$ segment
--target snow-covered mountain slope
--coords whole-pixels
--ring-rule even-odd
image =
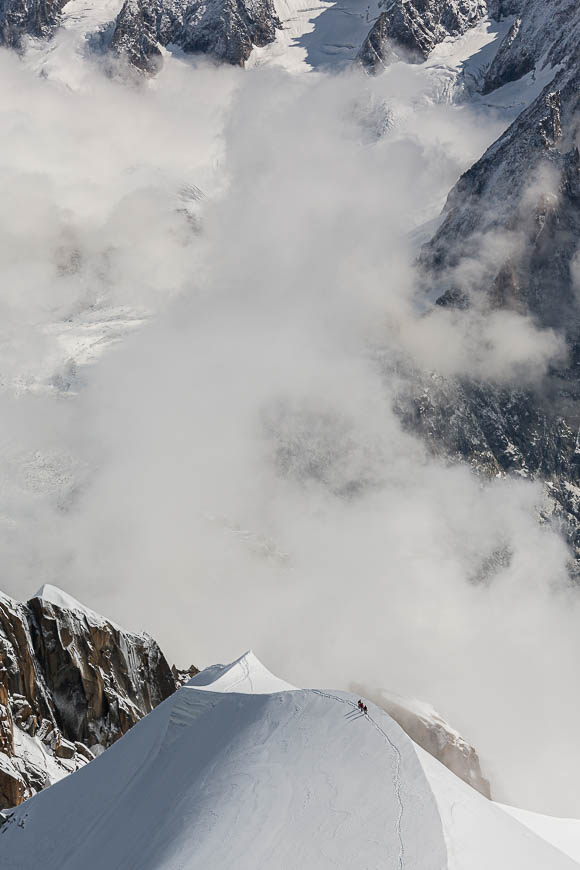
[[[491,797],[490,782],[482,775],[481,764],[476,749],[429,704],[412,698],[407,698],[382,690],[370,692],[361,686],[353,685],[351,689],[371,698],[379,707],[387,712],[403,729],[413,741],[443,764],[462,780],[488,798]]]
[[[462,282],[461,291],[468,297],[484,287],[496,304],[534,313],[542,325],[566,329],[573,335],[577,330],[576,296],[571,266],[575,255],[578,224],[578,184],[579,162],[577,145],[580,24],[580,6],[566,1],[558,2],[548,16],[544,2],[532,0],[523,5],[517,38],[509,31],[485,78],[484,91],[530,74],[545,82],[543,91],[478,162],[465,173],[449,195],[443,223],[424,253],[424,261],[433,276],[447,288],[460,282],[461,267],[471,262],[475,279]],[[506,242],[501,253],[485,253],[502,234]],[[528,58],[527,68],[522,59],[501,60],[509,51],[510,56],[519,50]]]
[[[503,805],[502,809],[521,823],[566,854],[571,857],[580,864],[580,820],[575,819],[559,818],[548,816],[509,806]]]
[[[281,27],[274,41],[268,45],[254,50],[248,62],[248,66],[275,64],[294,72],[303,72],[312,70],[325,71],[336,71],[351,65],[355,60],[369,27],[369,23],[379,14],[379,0],[345,0],[341,2],[322,0],[313,6],[297,0],[277,0],[276,6],[281,23]]]
[[[0,45],[5,45],[13,48],[21,49],[24,36],[49,37],[58,24],[59,15],[63,5],[63,0],[48,0],[44,2],[40,0],[3,0],[0,4]]]
[[[127,632],[56,587],[46,584],[27,604],[21,604],[0,593],[0,807],[14,806],[84,765],[122,735],[144,715],[174,691],[178,681],[152,637]]]
[[[1,0],[0,11],[6,22],[0,40],[15,47],[26,46],[27,53],[38,53],[40,66],[78,65],[78,54],[91,49],[111,51],[142,71],[155,74],[161,66],[165,55],[173,53],[204,54],[234,64],[242,65],[249,60],[251,65],[275,62],[289,69],[335,70],[346,67],[358,59],[367,70],[375,71],[397,60],[424,61],[435,46],[448,39],[462,35],[490,16],[498,17],[497,3],[480,0],[430,0],[426,3],[415,0],[393,0],[387,3],[376,0],[323,0],[313,7],[295,0],[216,0],[204,4],[190,0],[104,0],[73,0],[43,5],[30,0],[22,6],[19,0]]]
[[[359,56],[364,68],[374,71],[397,60],[421,61],[426,59],[433,48],[447,38],[461,35],[479,21],[485,18],[488,12],[485,0],[464,0],[460,3],[455,0],[393,0],[379,4],[382,9],[361,48]]]
[[[201,691],[269,694],[281,691],[295,691],[295,687],[271,674],[250,651],[229,665],[212,665],[199,674],[194,666],[186,670],[171,669],[154,641],[146,635],[132,635],[55,586],[46,583],[26,605],[0,595],[0,808],[14,806],[92,760],[184,682]],[[399,705],[385,706],[383,694],[378,704],[389,710],[405,732],[473,786],[489,796],[489,784],[482,776],[476,751],[427,705],[416,701],[412,711]]]
[[[419,759],[435,798],[442,823],[447,849],[447,866],[448,870],[518,870],[529,870],[542,867],[551,869],[579,867],[578,863],[547,840],[522,825],[514,826],[514,818],[499,805],[488,801],[452,774],[433,757],[417,747]]]
[[[359,712],[356,697],[346,693],[284,689],[248,654],[227,668],[214,668],[198,678],[205,686],[191,682],[181,688],[92,764],[8,814],[0,830],[0,851],[9,870],[24,870],[41,865],[47,870],[139,868],[143,870],[192,870],[196,868],[251,870],[275,867],[312,869],[365,867],[410,870],[569,870],[579,865],[480,796],[419,750],[386,713],[371,705],[367,716]],[[277,690],[269,693],[247,691],[251,683],[263,690],[264,680]]]
[[[516,474],[545,481],[547,506],[541,516],[556,518],[576,554],[573,573],[578,574],[580,563],[580,528],[579,471],[576,435],[580,405],[577,364],[580,347],[577,264],[580,223],[580,159],[578,153],[578,122],[580,115],[580,5],[564,0],[548,4],[541,0],[511,3],[500,46],[472,81],[483,93],[470,95],[472,100],[519,107],[512,125],[458,181],[448,198],[438,230],[422,251],[421,262],[425,269],[424,289],[443,306],[459,311],[477,311],[485,318],[499,309],[508,309],[565,338],[567,359],[552,366],[548,382],[530,393],[517,384],[447,383],[430,375],[410,385],[411,399],[401,412],[409,427],[425,436],[434,453],[465,458],[483,474]]]
[[[509,82],[517,80],[534,70],[540,71],[546,67],[554,69],[561,64],[575,47],[577,38],[573,24],[577,6],[576,0],[553,0],[548,4],[539,0],[518,0],[513,10],[516,14],[512,24],[486,74],[483,89],[486,94]]]

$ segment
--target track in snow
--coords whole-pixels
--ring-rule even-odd
[[[396,759],[395,774],[395,790],[399,806],[399,812],[397,820],[397,833],[400,847],[399,856],[399,870],[403,870],[404,864],[404,846],[402,834],[403,803],[401,793],[401,754],[398,748],[384,730],[379,726],[370,713],[362,714],[364,718],[369,720],[375,728],[383,737],[395,754]],[[348,699],[327,693],[320,690],[312,689],[312,692],[319,695],[339,702],[352,708],[355,712],[359,712],[356,704]]]

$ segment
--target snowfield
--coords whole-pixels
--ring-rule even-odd
[[[389,868],[403,870],[563,870],[579,865],[464,784],[432,758],[421,752],[387,714],[370,704],[368,717],[358,711],[357,698],[346,693],[294,689],[268,672],[250,652],[231,665],[208,668],[169,698],[94,762],[18,807],[0,829],[2,868],[24,870],[42,866],[46,870],[154,870],[293,868]]]

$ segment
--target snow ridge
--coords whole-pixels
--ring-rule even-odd
[[[399,749],[384,730],[379,726],[370,713],[364,714],[376,729],[382,736],[395,753],[396,761],[394,778],[395,790],[399,807],[399,812],[397,820],[397,833],[399,844],[399,857],[398,862],[399,870],[403,870],[405,853],[402,832],[403,804],[401,792],[401,754]],[[356,712],[358,712],[358,708],[353,701],[316,689],[312,689],[311,692],[326,698],[334,700],[351,707]]]
[[[281,866],[293,870],[388,866],[400,870],[574,870],[578,863],[519,823],[500,807],[485,799],[413,743],[388,715],[377,708],[363,717],[352,694],[315,689],[263,692],[254,679],[267,670],[248,652],[230,666],[208,667],[204,680],[218,684],[223,676],[234,675],[215,690],[189,684],[181,688],[90,765],[0,819],[1,856],[11,868],[44,867],[48,870],[69,868],[138,867],[142,870],[218,870],[234,866],[239,870],[262,870]],[[238,692],[240,674],[253,685],[255,691]],[[340,702],[348,711],[342,716],[336,702]],[[385,742],[394,753],[382,752]]]
[[[213,665],[192,678],[186,685],[193,688],[217,692],[233,692],[247,694],[270,694],[283,691],[294,691],[296,687],[277,677],[266,669],[250,649],[229,665]]]

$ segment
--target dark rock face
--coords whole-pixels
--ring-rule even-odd
[[[579,450],[576,435],[580,422],[580,311],[576,265],[580,235],[580,157],[577,146],[580,114],[580,6],[567,0],[554,3],[548,12],[544,3],[528,0],[490,67],[485,86],[487,90],[513,78],[532,66],[536,71],[543,56],[554,70],[554,79],[503,135],[459,181],[449,196],[442,225],[420,256],[428,288],[439,290],[441,303],[452,304],[461,298],[462,307],[507,308],[531,316],[540,326],[554,329],[566,339],[569,360],[553,370],[539,394],[475,384],[438,384],[417,395],[405,413],[407,425],[424,436],[435,452],[467,460],[481,473],[517,474],[543,481],[548,505],[543,517],[559,524],[575,554],[571,575],[580,578],[580,525]],[[482,254],[492,239],[490,258]],[[492,244],[499,239],[504,247]]]
[[[141,0],[127,0],[123,6],[116,20],[111,46],[115,52],[126,59],[131,65],[144,72],[153,74],[159,70],[162,65],[162,57],[158,42],[158,11],[154,4],[150,4]]]
[[[504,18],[507,16],[519,14],[522,8],[529,0],[487,0],[487,7],[490,17],[497,20]]]
[[[539,522],[549,522],[559,528],[575,554],[569,570],[573,577],[580,578],[580,449],[576,433],[564,418],[555,413],[556,402],[547,385],[545,393],[467,381],[448,380],[439,376],[416,374],[407,381],[407,388],[400,393],[396,410],[406,429],[422,437],[433,455],[453,461],[467,461],[475,472],[487,478],[515,476],[544,483],[545,498],[538,515]],[[502,551],[491,554],[472,579],[477,582],[489,579],[509,561],[510,554]]]
[[[373,73],[394,62],[399,59],[398,55],[395,48],[390,41],[389,18],[385,12],[381,12],[362,45],[359,54],[359,61],[366,70]]]
[[[474,467],[534,477],[544,482],[552,519],[559,522],[576,555],[572,575],[580,577],[580,525],[578,475],[579,454],[575,434],[580,423],[580,311],[576,270],[580,233],[580,156],[577,148],[580,112],[580,6],[568,0],[558,0],[548,8],[538,0],[531,0],[523,5],[488,72],[483,89],[490,90],[533,69],[542,74],[541,62],[553,70],[553,80],[481,159],[465,173],[449,195],[442,224],[421,255],[427,286],[439,290],[441,301],[452,305],[454,299],[482,308],[506,308],[531,316],[540,326],[554,329],[566,339],[569,359],[552,372],[540,396],[464,384],[454,387],[459,398],[455,418],[450,422],[434,391],[434,399],[415,416],[414,425],[444,452],[467,459]],[[485,418],[486,432],[476,431]],[[495,253],[486,259],[486,247]],[[464,280],[467,272],[476,279]]]
[[[184,0],[166,3],[159,0],[127,0],[116,20],[112,41],[112,49],[139,69],[149,73],[157,72],[161,61],[160,46],[175,45],[187,53],[202,53],[231,64],[243,66],[254,46],[263,46],[274,40],[279,23],[272,0],[214,0],[208,3]]]
[[[407,429],[420,433],[429,444],[433,453],[459,459],[468,456],[476,468],[490,477],[513,473],[532,478],[565,475],[576,481],[580,473],[580,456],[577,452],[576,435],[562,419],[552,417],[549,409],[538,395],[520,390],[496,387],[469,381],[453,382],[434,375],[421,381],[416,380],[412,390],[405,397],[399,396],[398,412]]]
[[[574,0],[554,0],[548,5],[540,0],[529,0],[523,2],[500,7],[496,10],[490,10],[493,17],[514,14],[518,16],[502,43],[486,75],[483,90],[487,93],[509,82],[515,81],[532,70],[542,67],[554,67],[565,59],[574,49],[577,36],[575,29],[577,22],[577,5]]]
[[[518,39],[520,38],[522,22],[521,18],[517,18],[512,25],[508,33],[504,39],[492,64],[484,79],[483,92],[488,93],[509,82],[517,80],[532,70],[535,65],[534,54],[531,47],[524,44],[517,50]]]
[[[577,144],[580,98],[580,7],[572,0],[556,0],[548,10],[542,0],[528,0],[504,40],[486,76],[483,89],[487,92],[532,70],[541,73],[540,64],[553,71],[553,80],[481,159],[464,174],[448,197],[443,223],[421,257],[431,283],[434,279],[443,293],[460,290],[464,295],[484,290],[494,305],[513,307],[536,316],[541,325],[566,331],[572,350],[577,342],[579,311],[572,267],[577,248],[580,228],[580,160]],[[489,264],[482,261],[481,251],[493,236],[511,239],[510,249],[499,262],[495,256]],[[454,272],[462,263],[480,262],[480,278],[473,287],[458,286]]]
[[[406,60],[410,62],[422,62],[433,48],[447,37],[460,35],[487,14],[486,0],[392,0],[382,4],[384,8],[368,35],[359,53],[359,60],[369,72],[375,72],[396,60]]]
[[[51,34],[58,23],[61,11],[67,0],[0,0],[0,45],[16,48],[20,48],[24,36],[45,37]]]
[[[443,294],[451,290],[468,295],[484,289],[492,304],[534,314],[542,326],[566,330],[575,341],[578,316],[572,264],[576,253],[580,228],[580,162],[578,150],[574,143],[577,113],[580,104],[579,75],[566,81],[556,91],[548,87],[513,125],[459,181],[449,196],[442,225],[423,253],[421,259],[431,281],[435,280]],[[469,262],[479,264],[479,279],[474,286],[457,286],[457,267]],[[489,242],[501,237],[509,241],[503,261],[493,257],[487,263],[481,253]]]
[[[103,619],[102,624],[78,611],[64,610],[39,598],[28,601],[28,620],[35,656],[48,686],[58,723],[66,737],[88,744],[110,745],[175,690],[175,684],[169,665],[154,640],[147,635],[131,635]]]
[[[14,805],[84,764],[123,735],[141,718],[172,693],[178,684],[157,644],[148,636],[128,633],[90,611],[59,606],[39,596],[22,605],[0,594],[0,808]]]

